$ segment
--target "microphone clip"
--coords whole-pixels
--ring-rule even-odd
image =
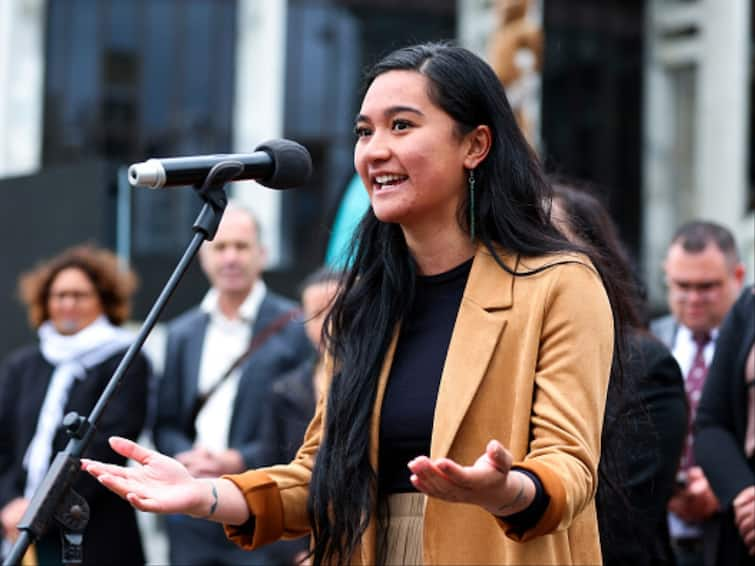
[[[229,159],[217,163],[211,168],[203,182],[193,186],[202,200],[207,203],[212,210],[210,214],[204,214],[205,208],[200,214],[193,227],[194,232],[203,232],[207,241],[211,241],[214,237],[228,201],[224,186],[228,182],[232,181],[242,173],[244,167],[241,162]]]

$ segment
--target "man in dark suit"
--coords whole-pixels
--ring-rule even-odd
[[[262,405],[272,381],[314,355],[295,304],[269,291],[260,277],[265,263],[265,252],[260,242],[258,223],[250,211],[229,204],[214,239],[200,249],[200,263],[212,286],[200,305],[183,314],[169,325],[164,376],[160,382],[154,440],[158,449],[182,462],[195,477],[215,477],[275,463],[259,445],[259,429]],[[264,564],[272,561],[265,549],[249,553],[241,550],[227,540],[219,524],[171,515],[167,521],[171,564]]]
[[[736,299],[743,285],[745,269],[739,257],[733,236],[727,228],[711,222],[693,221],[680,227],[672,239],[664,265],[671,315],[651,322],[651,331],[670,348],[684,375],[690,413],[689,435],[683,453],[678,479],[679,489],[669,502],[669,526],[675,557],[680,566],[706,564],[705,556],[709,554],[710,540],[714,536],[718,502],[702,470],[694,461],[692,446],[692,429],[695,413],[709,365],[713,357],[719,326]]]

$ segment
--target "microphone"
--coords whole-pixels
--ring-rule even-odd
[[[213,166],[220,162],[231,161],[239,163],[242,167],[241,171],[233,180],[252,179],[267,187],[275,189],[285,189],[305,184],[309,180],[312,170],[311,158],[307,149],[298,143],[284,139],[264,141],[250,154],[220,154],[154,159],[131,165],[128,169],[129,183],[133,186],[140,186],[156,189],[175,186],[201,184]]]

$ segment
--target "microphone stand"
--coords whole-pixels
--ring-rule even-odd
[[[70,439],[63,451],[58,452],[17,527],[21,533],[2,566],[16,566],[20,563],[29,546],[46,533],[53,519],[60,525],[63,550],[62,557],[63,564],[80,564],[83,559],[83,534],[89,518],[89,507],[85,499],[71,488],[81,468],[80,460],[96,432],[96,425],[119,386],[123,376],[138,353],[203,242],[214,238],[227,203],[227,197],[223,187],[242,172],[244,166],[240,162],[230,159],[218,163],[210,170],[201,185],[194,186],[204,204],[193,226],[194,234],[184,253],[144,321],[133,343],[128,349],[109,381],[88,418],[71,411],[64,417],[63,424]]]

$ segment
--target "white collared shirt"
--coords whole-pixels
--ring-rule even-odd
[[[199,308],[210,315],[204,340],[199,369],[198,382],[198,391],[205,394],[224,375],[232,364],[246,351],[252,338],[252,328],[266,291],[265,282],[257,281],[239,309],[239,318],[229,319],[218,308],[218,292],[214,289],[209,289]],[[228,448],[228,437],[241,370],[237,368],[210,397],[199,412],[195,424],[197,436],[194,444],[215,452],[222,451]]]
[[[685,379],[693,364],[695,356],[697,352],[697,344],[694,339],[692,331],[687,327],[680,325],[676,334],[673,346],[672,353],[679,365]],[[705,347],[703,353],[706,366],[710,366],[714,354],[715,346],[715,342],[719,331],[718,328],[711,330],[711,339]]]

